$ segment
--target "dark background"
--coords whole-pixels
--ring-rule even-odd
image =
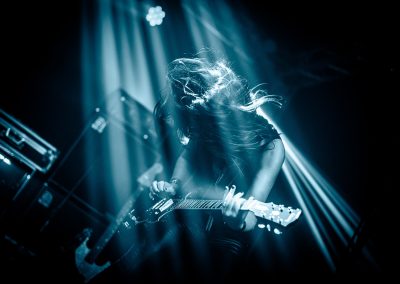
[[[292,93],[284,114],[278,118],[289,137],[309,159],[313,161],[362,217],[369,220],[369,236],[374,242],[381,270],[389,270],[390,264],[386,257],[391,248],[391,238],[387,228],[391,211],[386,211],[393,201],[394,179],[389,161],[396,163],[394,156],[397,151],[396,129],[391,127],[395,120],[395,100],[398,93],[394,80],[397,73],[395,36],[395,9],[381,2],[379,6],[353,3],[353,5],[332,3],[312,5],[285,3],[281,6],[247,1],[230,1],[237,11],[248,12],[260,35],[274,38],[278,45],[277,71]],[[87,122],[87,118],[81,115],[82,88],[81,75],[81,14],[82,4],[78,1],[54,1],[50,3],[28,1],[8,3],[1,10],[10,17],[2,17],[1,33],[2,37],[2,91],[0,97],[0,107],[5,111],[28,126],[64,153],[75,139]],[[332,70],[331,65],[338,67],[340,71]]]

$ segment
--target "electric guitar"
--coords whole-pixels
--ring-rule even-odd
[[[142,217],[135,214],[135,210],[133,210],[128,214],[128,218],[122,224],[127,228],[131,228],[136,225],[143,223],[155,223],[160,221],[170,213],[176,210],[222,210],[223,200],[184,199],[163,198],[157,202],[150,208],[146,210]],[[258,228],[265,228],[270,232],[274,226],[273,230],[276,234],[280,234],[282,229],[287,227],[297,221],[302,213],[301,209],[296,209],[291,207],[287,207],[283,205],[277,205],[272,202],[266,203],[255,200],[247,201],[242,205],[241,210],[249,210],[254,213],[258,220]]]
[[[92,230],[88,228],[85,228],[82,233],[83,242],[79,245],[75,251],[75,263],[79,273],[84,277],[84,282],[86,283],[111,265],[110,260],[101,265],[98,265],[94,262],[117,231],[121,224],[126,218],[126,217],[131,210],[138,196],[145,188],[150,186],[156,175],[162,172],[163,168],[160,163],[155,162],[148,170],[138,177],[137,181],[139,188],[136,192],[130,195],[113,222],[111,222],[107,228],[92,248],[88,248],[88,242],[92,235]]]
[[[87,245],[90,235],[89,233],[84,241],[77,249],[75,253],[75,262],[80,273],[84,278],[86,283],[111,265],[109,261],[100,266],[95,263],[95,259],[105,246],[121,224],[124,230],[129,230],[140,224],[155,223],[159,222],[166,216],[176,210],[222,210],[223,200],[213,199],[190,199],[186,198],[182,199],[164,198],[158,201],[142,214],[137,214],[136,209],[132,209],[133,199],[129,199],[118,215],[115,221],[104,233],[93,249],[89,249]],[[281,234],[283,230],[298,220],[302,212],[302,210],[275,204],[271,202],[266,203],[255,200],[247,201],[242,205],[241,210],[249,210],[253,212],[258,219],[258,228],[264,228],[277,234]]]

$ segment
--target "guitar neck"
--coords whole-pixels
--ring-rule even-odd
[[[217,210],[222,210],[223,200],[217,200],[213,199],[213,200],[207,199],[209,200],[199,199],[174,199],[172,200],[175,205],[174,209],[179,210]],[[253,205],[251,208],[247,206],[247,203],[244,203],[241,209],[244,210],[249,210],[253,212],[257,217],[264,217],[265,209],[269,204],[258,201],[254,201]]]
[[[219,199],[175,199],[163,198],[146,211],[145,218],[139,221],[135,216],[135,224],[143,222],[157,222],[165,215],[174,210],[222,210],[223,205],[223,201]],[[275,204],[272,202],[265,203],[260,201],[254,200],[247,200],[241,205],[241,210],[247,210],[252,211],[255,215],[255,216],[265,220],[262,222],[272,222],[281,226],[286,227],[298,219],[302,211],[291,207],[286,207],[281,204]]]
[[[140,221],[135,216],[135,224],[143,222],[157,222],[165,215],[174,210],[222,210],[223,202],[221,199],[190,199],[186,198],[182,199],[177,199],[163,198],[157,202],[150,208],[146,210],[145,218]],[[302,210],[289,207],[287,207],[281,204],[275,204],[272,202],[265,203],[254,199],[250,200],[245,200],[241,207],[241,210],[248,210],[253,212],[256,217],[265,220],[262,222],[270,222],[286,227],[297,220],[301,214]],[[260,225],[266,225],[265,224],[258,224]]]
[[[282,205],[278,205],[271,202],[267,203],[255,200],[250,201],[252,202],[246,202],[242,205],[241,210],[248,210],[252,211],[255,215],[257,217],[267,220],[285,227],[292,223],[298,219],[301,213],[301,209],[296,209]],[[221,210],[223,205],[223,200],[214,200],[192,199],[171,199],[160,205],[155,208],[163,211],[167,208],[171,207],[175,210]]]
[[[174,199],[173,202],[177,205],[173,208],[176,209],[200,209],[209,210],[218,210],[222,209],[223,200],[214,200],[194,199]]]

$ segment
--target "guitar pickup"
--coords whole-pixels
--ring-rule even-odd
[[[172,199],[170,199],[167,201],[159,208],[160,212],[162,212],[168,208],[174,203]]]

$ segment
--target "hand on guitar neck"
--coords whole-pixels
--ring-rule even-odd
[[[125,220],[124,225],[127,229],[132,228],[139,224],[146,223],[157,223],[172,212],[184,210],[197,210],[209,212],[213,210],[217,210],[221,212],[226,224],[236,230],[249,231],[256,225],[261,229],[265,228],[269,231],[277,229],[280,233],[290,225],[299,219],[302,211],[298,209],[271,202],[266,203],[252,198],[244,199],[242,193],[234,194],[236,188],[227,189],[225,196],[212,194],[207,194],[200,199],[188,194],[183,198],[179,196],[171,196],[171,193],[159,188],[158,192],[153,188],[152,190],[158,198],[152,204],[152,206],[141,213],[140,210],[130,213],[128,218]],[[256,218],[256,224],[252,224],[250,218]],[[162,183],[157,182],[153,185],[166,185],[166,182]]]
[[[253,229],[257,223],[257,219],[253,212],[250,211],[246,208],[251,208],[255,201],[252,196],[248,200],[243,198],[244,192],[239,192],[235,194],[236,186],[233,185],[231,188],[226,187],[225,193],[223,199],[222,213],[224,221],[229,227],[235,230],[248,231]],[[179,181],[172,178],[170,182],[164,181],[153,181],[150,189],[149,197],[154,200],[155,197],[168,198],[175,196],[179,188]]]
[[[244,192],[239,192],[235,194],[236,186],[233,185],[231,188],[226,187],[224,198],[223,197],[222,211],[224,222],[231,228],[235,230],[248,231],[253,230],[257,223],[257,219],[254,213],[247,208],[252,208],[256,201],[253,197],[246,199],[243,198]]]

